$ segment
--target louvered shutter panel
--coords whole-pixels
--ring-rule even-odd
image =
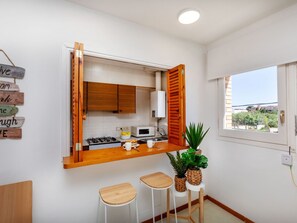
[[[185,65],[180,65],[172,69],[168,70],[167,75],[167,89],[168,111],[168,142],[171,143],[182,146],[185,146],[185,140],[183,136],[185,132],[186,126],[185,119],[186,121],[185,104]]]
[[[83,136],[83,44],[75,43],[74,51],[72,55],[72,86],[71,90],[72,98],[72,148],[74,162],[78,162],[83,160],[83,152],[82,148]]]

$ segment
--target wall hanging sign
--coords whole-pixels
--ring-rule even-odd
[[[0,91],[0,105],[22,105],[24,102],[24,93],[20,92],[10,92]]]
[[[20,79],[24,78],[25,72],[25,68],[15,66],[6,53],[1,48],[0,50],[10,62],[13,65],[0,64],[0,78],[13,78],[15,83],[0,80],[0,139],[22,139],[22,130],[21,128],[25,120],[25,117],[15,117],[18,111],[17,105],[24,105],[24,93],[20,91],[19,87],[16,83],[16,79]]]
[[[25,73],[25,69],[21,67],[12,66],[3,64],[0,64],[0,77],[12,78],[21,79],[23,78]]]
[[[10,128],[6,129],[0,129],[0,139],[8,139],[6,138],[14,139],[18,139],[22,138],[22,129],[18,128]]]
[[[14,83],[4,81],[0,81],[0,90],[3,91],[19,91],[19,86]]]
[[[0,105],[0,117],[11,116],[12,116],[16,114],[17,114],[18,110],[19,109],[15,106],[5,105]]]
[[[7,117],[3,118],[0,118],[0,129],[3,128],[18,128],[22,127],[23,123],[24,123],[25,119],[24,117]]]

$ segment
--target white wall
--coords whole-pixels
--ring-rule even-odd
[[[84,81],[97,82],[107,83],[128,85],[132,85],[146,87],[155,88],[155,75],[153,71],[148,69],[143,66],[132,65],[109,61],[104,60],[95,58],[86,57],[84,61]]]
[[[297,34],[294,27],[297,27],[297,3],[295,5],[269,16],[226,37],[208,46],[207,65],[207,74],[209,80],[229,75],[241,73],[257,69],[293,62],[297,60]]]
[[[208,194],[223,203],[258,223],[292,223],[297,222],[297,189],[293,184],[291,179],[289,167],[281,165],[281,154],[286,153],[277,150],[230,142],[223,141],[218,139],[218,86],[216,81],[206,81],[207,89],[207,98],[209,99],[206,104],[207,113],[207,124],[212,127],[210,133],[206,138],[205,144],[207,149],[207,154],[210,158],[207,171],[208,177]],[[213,46],[227,50],[223,54],[226,59],[226,61],[230,59],[228,53],[228,47],[234,43],[241,45],[245,50],[240,52],[245,56],[251,55],[262,42],[257,42],[256,44],[252,41],[247,42],[248,29],[243,29],[213,44]],[[253,36],[265,33],[262,29],[254,31]],[[292,36],[297,36],[297,31],[292,26],[291,31]],[[281,51],[287,51],[290,55],[291,49],[289,46]],[[213,51],[212,57],[221,56],[221,50],[217,56]],[[269,44],[270,38],[266,38],[264,44]],[[235,68],[238,63],[238,60],[233,61]],[[280,23],[284,22],[288,18],[284,18]],[[274,30],[274,32],[280,32],[281,30]],[[257,23],[251,26],[257,27]],[[296,4],[292,9],[296,9]],[[293,165],[297,165],[296,160]]]
[[[68,112],[67,106],[60,103],[60,98],[64,97],[65,91],[60,81],[65,81],[65,86],[69,84],[64,77],[65,66],[62,50],[65,43],[73,43],[77,41],[85,43],[85,47],[96,52],[144,61],[174,66],[182,63],[186,64],[187,104],[187,121],[194,121],[203,120],[203,98],[202,94],[205,59],[203,48],[196,44],[173,38],[133,23],[128,22],[69,3],[59,0],[28,1],[2,0],[0,13],[1,31],[0,45],[17,65],[26,68],[26,75],[24,80],[18,81],[20,88],[25,94],[25,104],[20,109],[20,114],[26,118],[23,128],[23,140],[0,140],[0,185],[25,180],[33,180],[33,221],[38,223],[51,222],[62,223],[73,222],[97,222],[98,189],[104,186],[125,181],[131,182],[139,191],[139,201],[140,219],[144,220],[151,216],[150,199],[149,191],[139,184],[138,178],[142,175],[156,171],[162,171],[172,174],[171,167],[165,154],[114,162],[68,170],[64,170],[61,161],[61,151],[60,142],[65,130],[60,128],[60,123],[65,121],[60,119],[62,113]],[[112,211],[113,216],[110,222],[124,222],[120,212]],[[2,56],[0,62],[5,62]],[[196,94],[199,97],[189,97]]]

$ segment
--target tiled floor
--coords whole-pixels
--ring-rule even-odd
[[[221,208],[210,201],[209,200],[205,200],[204,205],[204,223],[244,223],[244,222],[227,212]],[[197,209],[194,213],[193,211],[192,217],[194,221],[198,223],[200,221],[198,220],[199,214]],[[178,215],[186,215],[188,210],[189,209],[186,209],[178,213]],[[189,221],[181,219],[177,219],[179,223],[186,223]],[[171,223],[175,223],[175,219],[171,217]],[[163,220],[163,222],[167,222],[164,219]],[[158,221],[158,223],[160,222],[162,221]]]

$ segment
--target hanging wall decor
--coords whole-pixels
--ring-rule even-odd
[[[18,113],[18,107],[15,105],[24,105],[24,93],[20,91],[19,87],[16,83],[16,79],[22,79],[25,74],[25,68],[15,66],[6,53],[0,48],[0,52],[2,52],[10,62],[13,65],[0,64],[0,78],[13,78],[15,82],[4,81],[0,80],[0,139],[18,139],[22,138],[22,130],[21,128],[25,120],[25,117],[18,117],[14,116]]]
[[[18,108],[16,106],[4,105],[0,105],[0,117],[8,116],[12,116],[14,115],[18,112]]]
[[[0,90],[3,91],[19,91],[19,89],[18,85],[17,85],[13,83],[4,81],[0,81]]]
[[[8,138],[15,139],[20,139],[22,136],[22,129],[18,128],[2,129],[0,127],[0,139],[4,139]]]

